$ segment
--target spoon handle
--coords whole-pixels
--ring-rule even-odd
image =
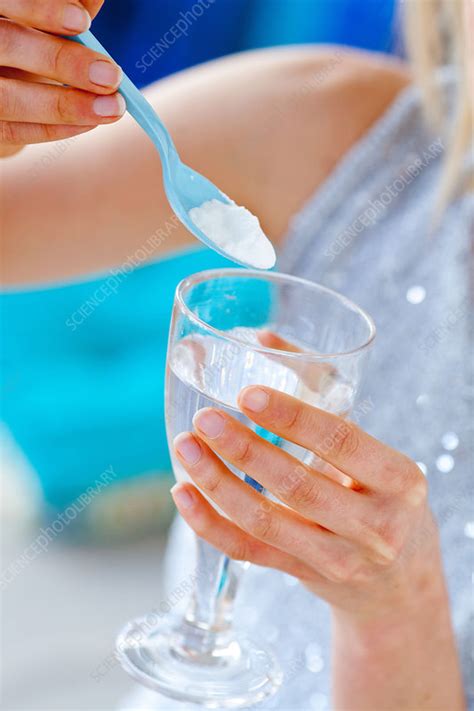
[[[163,162],[167,164],[171,154],[175,153],[176,149],[169,133],[164,125],[151,105],[127,75],[124,74],[122,81],[118,89],[119,93],[125,98],[127,106],[127,110],[152,140],[158,149]],[[112,58],[107,51],[90,31],[68,38],[81,44],[93,50]]]

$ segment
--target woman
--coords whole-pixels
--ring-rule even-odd
[[[0,295],[0,308],[5,326],[2,359],[3,382],[15,385],[1,389],[5,424],[33,466],[46,504],[61,512],[90,485],[113,457],[120,481],[127,481],[141,502],[142,525],[153,530],[164,522],[163,504],[169,516],[175,511],[168,493],[171,467],[165,436],[156,439],[156,431],[164,431],[162,401],[169,312],[177,283],[186,275],[224,262],[213,252],[200,249],[173,254],[165,266],[163,260],[148,263],[146,269],[134,269],[114,290],[113,299],[105,298],[111,283],[100,276],[79,282]],[[388,50],[394,0],[338,0],[338,13],[332,12],[328,4],[302,0],[228,0],[211,4],[206,12],[192,0],[161,0],[159,7],[148,0],[117,0],[105,4],[94,20],[93,32],[137,85],[147,85],[176,71],[250,47],[285,43],[298,44],[319,41]],[[63,155],[66,145],[61,141],[44,148],[44,153],[28,174],[39,180],[43,167]],[[33,334],[22,325],[31,321],[31,314],[41,312],[41,328]],[[90,318],[77,308],[90,301],[101,302]],[[153,496],[144,495],[146,477],[157,493]],[[131,532],[122,520],[121,535],[127,538]],[[139,447],[130,432],[140,433]],[[127,416],[123,413],[122,401],[127,401]],[[135,534],[137,522],[130,521]],[[160,496],[159,486],[167,496]]]
[[[344,437],[334,437],[342,421],[276,392],[254,386],[241,394],[241,408],[257,423],[322,455],[320,443],[330,437],[335,444],[325,457],[358,484],[346,490],[311,469],[296,488],[286,491],[291,510],[276,508],[263,523],[256,516],[259,495],[233,480],[215,453],[257,476],[272,491],[288,465],[283,455],[216,410],[198,414],[195,432],[180,435],[176,450],[192,479],[229,514],[230,521],[219,518],[191,484],[181,484],[172,495],[189,526],[227,553],[276,570],[269,572],[253,566],[243,586],[241,616],[251,604],[262,634],[272,628],[287,676],[275,708],[325,708],[329,684],[328,651],[331,646],[334,709],[451,709],[465,708],[464,694],[474,703],[468,676],[470,572],[467,539],[472,533],[469,415],[473,393],[465,383],[472,365],[458,356],[469,348],[469,242],[473,221],[473,198],[467,191],[470,166],[465,164],[473,115],[467,37],[467,4],[419,2],[408,5],[416,62],[427,99],[443,126],[428,130],[421,113],[421,98],[405,65],[334,49],[273,51],[225,60],[162,82],[148,94],[170,126],[183,158],[260,216],[268,234],[280,248],[279,268],[337,287],[373,313],[379,329],[368,391],[374,406],[358,425],[344,426]],[[158,159],[138,130],[126,118],[115,127],[81,138],[33,185],[23,185],[22,177],[34,158],[32,149],[5,161],[7,182],[4,216],[6,284],[50,279],[118,265],[166,220],[169,212],[160,184]],[[16,143],[74,134],[70,124],[97,125],[97,94],[107,95],[105,123],[124,110],[114,92],[118,74],[102,90],[90,84],[90,54],[63,45],[61,40],[30,35],[29,42],[48,42],[49,53],[39,51],[20,67],[69,84],[76,75],[79,89],[30,86],[22,93],[17,83],[1,82],[8,110],[3,119],[8,153]],[[178,529],[172,555],[176,575],[182,579],[187,531]],[[158,248],[157,254],[189,243],[189,236],[179,227]],[[428,81],[435,64],[447,60],[458,64],[438,77],[435,87]],[[46,30],[59,31],[47,17],[15,17]],[[439,202],[434,197],[439,186],[440,151],[449,146]],[[461,654],[460,664],[450,617],[446,580]],[[450,33],[449,57],[443,55],[442,31]],[[303,654],[306,667],[294,675],[288,672]],[[329,603],[333,637],[328,642],[329,616],[319,600]],[[155,698],[156,708],[173,708],[173,703]],[[24,99],[29,91],[38,97],[28,108]],[[13,3],[3,2],[0,8],[6,16]],[[100,3],[85,3],[92,14]],[[303,585],[287,585],[296,577]]]

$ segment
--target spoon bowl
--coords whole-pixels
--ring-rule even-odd
[[[228,204],[233,202],[208,179],[181,161],[177,153],[173,153],[167,163],[163,165],[163,171],[164,187],[169,203],[180,220],[199,240],[209,247],[235,262],[235,258],[222,250],[219,245],[209,239],[205,233],[194,223],[189,214],[192,209],[201,206],[204,202],[215,200]]]
[[[182,162],[170,135],[154,109],[128,76],[124,75],[118,91],[125,99],[128,111],[150,138],[158,151],[161,159],[165,192],[171,207],[183,225],[203,243],[226,258],[243,266],[249,266],[249,263],[241,261],[224,250],[201,230],[190,217],[189,212],[209,201],[217,200],[225,204],[232,204],[231,200],[208,179]],[[87,31],[70,39],[111,58],[110,55],[91,32]]]

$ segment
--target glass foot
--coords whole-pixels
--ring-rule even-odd
[[[274,656],[245,637],[231,637],[229,633],[212,632],[195,626],[182,619],[163,619],[152,625],[143,617],[132,621],[126,625],[117,638],[117,653],[123,668],[137,681],[155,691],[177,700],[191,702],[209,708],[237,708],[249,706],[260,702],[275,692],[282,683],[282,674]]]

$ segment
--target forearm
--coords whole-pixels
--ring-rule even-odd
[[[460,671],[449,613],[448,600],[441,572],[426,593],[420,594],[407,611],[394,611],[390,617],[374,621],[355,621],[348,615],[337,611],[333,613],[333,683],[334,707],[337,711],[463,711],[465,707]]]

